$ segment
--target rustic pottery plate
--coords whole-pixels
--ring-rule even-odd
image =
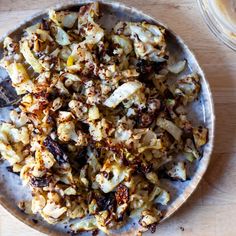
[[[185,44],[182,39],[166,26],[142,12],[119,3],[113,3],[104,1],[100,1],[100,9],[103,14],[102,18],[100,19],[102,26],[109,29],[109,25],[114,25],[114,23],[120,20],[131,21],[145,21],[165,27],[167,32],[166,37],[167,37],[168,49],[174,60],[187,59],[188,63],[188,68],[181,74],[195,72],[199,74],[201,78],[201,93],[199,99],[189,107],[189,116],[194,123],[203,125],[209,129],[209,134],[208,143],[204,146],[202,159],[197,161],[191,169],[191,177],[188,181],[184,182],[164,180],[162,182],[170,192],[172,200],[165,210],[165,215],[162,221],[166,219],[170,216],[186,201],[196,188],[207,168],[212,150],[213,146],[214,130],[214,114],[212,98],[208,83],[194,55]],[[6,167],[9,163],[0,163],[0,203],[11,213],[23,222],[37,230],[49,235],[65,235],[68,229],[65,224],[51,225],[44,222],[37,216],[33,218],[20,211],[17,205],[17,201],[29,199],[30,195],[29,191],[21,185],[21,182],[18,176],[7,171]],[[2,56],[2,39],[8,35],[15,39],[19,39],[24,29],[29,26],[36,23],[47,16],[48,9],[31,17],[20,24],[14,29],[9,32],[0,39],[0,59]],[[5,102],[6,92],[9,99],[14,99],[14,93],[9,86],[9,79],[6,72],[0,68],[0,105]],[[134,236],[139,226],[134,220],[117,232],[112,233],[112,235],[130,235]],[[72,2],[54,7],[55,10],[62,10],[69,9],[78,10],[80,6],[91,1],[72,1]],[[0,120],[7,120],[9,108],[0,108]]]

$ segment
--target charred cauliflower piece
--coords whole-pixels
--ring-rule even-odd
[[[186,179],[186,171],[185,164],[182,162],[178,162],[177,164],[173,164],[173,165],[167,172],[168,175],[172,178],[176,180],[178,180],[185,181]]]

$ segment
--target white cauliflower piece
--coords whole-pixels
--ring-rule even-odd
[[[20,46],[20,50],[24,57],[27,63],[30,64],[36,73],[40,73],[43,72],[43,67],[39,61],[34,55],[31,51],[29,45],[27,41],[26,40],[22,42],[21,42]]]
[[[23,112],[21,112],[19,113],[14,110],[13,109],[10,113],[10,118],[14,125],[18,128],[23,126],[28,122],[28,118],[26,114]]]
[[[128,178],[130,174],[130,169],[127,167],[121,166],[115,162],[111,163],[108,161],[107,161],[102,168],[100,173],[96,175],[96,180],[99,184],[103,192],[107,193],[113,190],[114,190],[114,188],[126,178]],[[109,175],[112,175],[111,179],[110,177],[109,179]]]
[[[74,115],[70,112],[66,111],[59,111],[58,118],[57,117],[57,122],[60,123],[66,122],[72,120],[73,116]]]
[[[164,34],[165,30],[163,28],[153,25],[148,24],[144,22],[137,23],[131,22],[119,22],[114,28],[114,32],[118,34],[124,34],[125,36],[129,36],[133,41],[134,50],[136,54],[137,57],[145,60],[149,60],[157,62],[162,62],[166,60],[162,57],[165,55],[166,44],[164,38]]]
[[[131,130],[127,130],[121,125],[119,125],[116,130],[115,133],[115,138],[119,141],[126,141],[130,139],[132,135],[132,131]]]
[[[32,163],[27,163],[27,164],[23,166],[20,172],[20,179],[22,180],[23,184],[23,185],[27,185],[29,183],[31,174],[31,169],[34,167],[32,157],[31,162]]]
[[[111,38],[114,44],[118,44],[123,50],[122,49],[122,53],[124,52],[125,55],[128,55],[132,50],[133,49],[131,40],[127,37],[123,35],[112,35],[112,37]]]
[[[59,96],[58,98],[54,99],[51,109],[52,111],[56,111],[56,110],[60,109],[60,108],[62,105],[62,100]]]
[[[62,46],[65,46],[70,44],[71,42],[70,43],[70,38],[68,34],[60,27],[59,26],[55,26],[56,32],[55,38],[57,43]]]
[[[71,100],[68,105],[72,112],[76,115],[78,119],[82,120],[86,118],[87,116],[88,109],[86,105],[79,101],[73,100]]]
[[[156,123],[157,123],[158,127],[159,125],[160,127],[168,132],[178,141],[181,139],[182,131],[180,128],[171,121],[163,118],[158,118]]]
[[[14,62],[6,67],[8,73],[12,81],[13,88],[14,87],[15,87],[17,94],[20,95],[24,94],[27,92],[32,92],[34,89],[34,85],[29,76],[23,64]]]
[[[107,137],[111,133],[113,132],[113,129],[109,123],[104,118],[100,121],[96,121],[92,122],[89,123],[89,130],[90,134],[93,138],[93,139],[97,141],[101,141],[102,139]]]
[[[111,108],[115,108],[120,103],[124,100],[132,95],[136,92],[142,87],[142,83],[141,83],[138,81],[129,81],[131,82],[127,82],[118,87],[112,94],[104,103],[104,105]]]
[[[186,181],[187,176],[186,171],[185,164],[182,162],[178,162],[175,166],[173,163],[173,165],[167,172],[167,173],[171,178],[179,180]]]
[[[155,223],[158,223],[160,220],[161,214],[162,213],[154,208],[156,207],[153,207],[152,210],[146,210],[142,211],[142,217],[139,222],[143,227],[149,227],[147,226],[151,225]]]
[[[61,216],[67,211],[67,208],[65,207],[61,207],[55,204],[56,203],[50,203],[48,200],[47,203],[43,209],[42,211],[42,215],[45,220],[49,223],[56,223]]]
[[[52,153],[51,153],[47,150],[36,150],[35,155],[36,162],[38,163],[39,167],[40,168],[44,167],[42,168],[50,169],[56,162],[56,161]],[[43,167],[42,165],[43,163]]]
[[[49,18],[55,23],[59,26],[65,27],[68,28],[72,28],[76,21],[78,17],[78,13],[74,12],[68,12],[64,11],[56,12],[54,10],[50,10],[49,13]]]
[[[95,217],[91,217],[91,218],[80,220],[77,221],[79,222],[74,223],[71,225],[71,229],[76,232],[83,231],[89,231],[97,229],[97,221]]]
[[[69,95],[70,94],[68,90],[65,86],[62,81],[58,80],[55,86],[59,91],[60,94],[63,95]]]
[[[76,190],[74,188],[70,187],[69,187],[65,189],[64,192],[65,195],[76,195]]]
[[[57,128],[57,131],[59,140],[66,142],[71,141],[69,140],[74,140],[76,142],[78,138],[78,136],[75,131],[75,126],[73,122],[74,121],[67,121],[69,122],[64,122],[59,124]]]
[[[167,191],[163,190],[162,190],[160,194],[155,198],[154,202],[157,203],[161,204],[162,205],[167,205],[169,203],[170,199],[170,195]]]
[[[89,107],[88,118],[90,121],[95,120],[100,118],[99,110],[97,106],[96,105],[92,106],[90,109]]]
[[[46,204],[46,200],[44,196],[36,194],[36,195],[33,196],[32,202],[32,206],[31,208],[33,213],[35,214],[39,212],[44,208]]]
[[[22,161],[23,157],[21,154],[22,153],[18,153],[12,149],[11,145],[3,143],[4,142],[0,141],[0,152],[3,159],[8,160],[8,161],[10,164],[11,165],[15,165],[13,164],[18,163]]]

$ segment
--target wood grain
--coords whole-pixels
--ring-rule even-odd
[[[204,178],[199,187],[186,204],[172,217],[165,222],[158,226],[156,235],[169,236],[236,236],[236,171],[236,53],[229,49],[217,40],[211,33],[204,22],[199,11],[196,1],[190,0],[124,0],[120,2],[133,6],[158,19],[167,25],[183,38],[190,47],[195,53],[201,65],[205,72],[212,89],[215,104],[216,116],[216,136],[214,152],[210,166]],[[64,2],[57,0],[0,0],[0,36],[6,32],[20,21],[36,12],[44,9],[52,5]],[[39,233],[20,222],[0,207],[0,236],[43,236],[43,234]]]

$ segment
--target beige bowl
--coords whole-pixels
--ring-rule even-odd
[[[172,201],[165,210],[166,212],[163,221],[173,214],[186,201],[196,188],[203,176],[208,166],[213,146],[214,130],[214,121],[215,119],[211,92],[208,83],[205,78],[204,74],[199,65],[195,57],[179,36],[178,36],[166,26],[151,17],[136,9],[127,7],[120,3],[102,2],[99,3],[101,10],[104,14],[100,22],[107,28],[118,20],[139,21],[144,20],[165,27],[167,31],[167,37],[168,47],[171,54],[175,59],[182,59],[184,58],[188,60],[189,67],[186,71],[187,74],[191,71],[196,72],[200,75],[202,89],[199,100],[194,103],[189,109],[191,118],[195,123],[205,125],[209,130],[209,142],[204,146],[203,157],[192,167],[192,178],[188,181],[181,183],[177,182],[163,181],[172,195]],[[20,220],[33,228],[49,235],[64,235],[67,230],[62,223],[56,226],[49,225],[36,217],[37,221],[20,211],[17,206],[17,201],[29,198],[30,194],[21,184],[20,180],[17,176],[6,171],[7,162],[0,164],[0,203],[12,214]],[[8,35],[16,39],[19,38],[25,28],[37,22],[44,17],[46,17],[48,10],[46,10],[31,17],[3,36],[0,42],[0,47],[1,49],[3,38]],[[134,222],[129,222],[129,224],[117,232],[114,232],[114,235],[135,235],[135,231],[137,230],[138,224],[131,224]],[[73,1],[66,4],[54,7],[55,10],[70,9],[79,9],[80,6],[91,1]],[[0,69],[0,83],[8,83],[6,81],[7,75],[5,71]],[[0,119],[6,119],[6,115],[7,113],[5,109],[0,109]],[[0,50],[0,59],[3,51]]]

